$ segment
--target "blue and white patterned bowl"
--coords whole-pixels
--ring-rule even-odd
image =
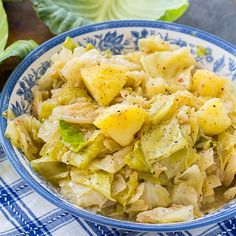
[[[158,35],[163,39],[171,43],[181,46],[189,46],[193,55],[195,56],[199,67],[211,70],[218,74],[226,76],[232,80],[236,79],[236,49],[233,45],[203,31],[180,25],[155,21],[144,21],[134,20],[132,21],[119,21],[107,22],[84,27],[64,33],[48,41],[40,46],[24,59],[11,75],[2,93],[0,103],[1,109],[1,113],[10,108],[16,116],[29,112],[32,100],[32,94],[31,89],[39,78],[44,74],[49,65],[48,60],[54,53],[58,51],[66,36],[70,36],[83,45],[91,43],[102,50],[110,49],[114,53],[124,53],[136,49],[138,39],[152,35]],[[22,153],[12,146],[10,142],[4,137],[7,121],[1,115],[0,120],[1,131],[0,136],[1,142],[4,150],[14,167],[30,186],[47,199],[56,205],[75,215],[100,224],[107,225],[128,230],[147,231],[185,231],[193,228],[202,227],[211,224],[216,223],[236,215],[236,202],[232,201],[220,209],[215,212],[198,219],[187,222],[168,224],[144,224],[122,221],[109,218],[89,212],[74,205],[67,201],[60,195],[48,184],[33,171],[28,162]],[[205,53],[198,53],[203,47]]]

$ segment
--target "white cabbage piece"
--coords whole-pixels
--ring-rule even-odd
[[[147,163],[150,165],[154,164],[157,160],[161,158],[165,158],[178,151],[182,149],[186,146],[186,140],[183,136],[182,132],[178,123],[176,119],[173,119],[169,122],[165,123],[151,127],[148,131],[144,132],[142,136],[141,137],[141,147],[146,159]]]
[[[58,161],[57,159],[53,159],[49,156],[43,156],[43,157],[35,159],[31,161],[31,164],[35,171],[36,171],[41,175],[48,181],[53,184],[57,186],[59,181],[60,181],[67,178],[69,175],[69,170],[67,165],[63,163]]]
[[[68,61],[72,58],[72,51],[67,49],[64,47],[63,46],[59,52],[54,54],[51,58],[51,65],[47,70],[45,74],[37,81],[39,86],[40,90],[50,90],[55,87],[58,81],[59,79],[60,81],[60,74],[62,69],[67,62]]]
[[[231,153],[228,164],[227,165],[223,173],[223,181],[224,185],[229,186],[232,182],[234,179],[235,174],[236,176],[236,152],[234,149]]]
[[[169,194],[169,192],[162,186],[158,184],[150,183],[152,182],[145,181],[144,184],[144,189],[141,198],[142,199],[148,204],[148,208],[151,209],[158,207],[168,207],[171,201]]]
[[[38,137],[42,139],[43,141],[48,142],[52,141],[52,140],[56,139],[60,136],[59,125],[59,121],[51,118],[50,118],[46,120],[45,120],[40,127],[38,133]]]
[[[105,137],[103,143],[105,147],[108,151],[112,153],[118,151],[122,148],[118,143],[111,138]]]
[[[112,64],[119,65],[123,66],[127,68],[127,70],[133,71],[140,70],[141,68],[141,66],[139,64],[132,62],[126,59],[124,55],[114,55],[108,59],[108,63]]]
[[[142,85],[147,79],[148,78],[147,74],[143,71],[128,71],[126,74],[128,78],[126,84],[127,87],[138,87]]]
[[[88,141],[86,145],[88,145],[79,152],[74,152],[70,150],[64,153],[65,154],[61,157],[61,161],[67,164],[69,164],[83,169],[87,168],[91,161],[100,155],[104,154],[106,150],[103,144],[104,137],[103,136],[100,132],[95,132],[92,136]]]
[[[185,206],[180,205],[176,205],[168,208],[159,207],[151,210],[142,212],[138,214],[136,219],[138,222],[145,223],[168,223],[177,222],[188,221],[194,219],[193,209],[193,205]]]
[[[95,159],[91,164],[90,167],[93,169],[99,170],[99,169],[113,174],[117,172],[125,166],[124,157],[132,151],[132,146],[128,146],[124,148],[123,148],[119,151],[114,153],[111,155],[107,155],[106,157],[102,158]]]
[[[38,131],[41,125],[41,123],[35,118],[27,114],[25,114],[18,117],[13,120],[8,120],[7,128],[5,132],[5,136],[11,140],[12,144],[18,148],[20,148],[29,160],[35,159],[38,155],[40,149],[42,145],[42,141],[38,136]]]
[[[171,178],[182,172],[188,168],[194,163],[198,160],[198,154],[191,148],[184,148],[179,151],[174,153],[168,157],[160,161],[161,166],[166,168],[164,170],[164,171],[168,178]]]
[[[218,142],[217,149],[217,153],[219,157],[220,165],[219,165],[221,173],[221,176],[225,175],[223,173],[234,151],[234,147],[236,144],[236,133],[235,131],[232,135],[228,132],[222,132],[222,133],[218,135]]]
[[[104,205],[107,200],[107,198],[97,191],[89,187],[69,180],[65,181],[61,181],[60,184],[60,190],[61,194],[67,198],[70,201],[82,207],[86,207],[97,206],[100,208]]]
[[[145,52],[146,53],[152,53],[158,51],[171,51],[173,50],[173,46],[161,39],[160,36],[151,36],[147,38],[143,38],[138,41],[138,49]]]
[[[131,198],[127,203],[130,204],[137,202],[139,199],[140,201],[141,196],[143,195],[144,189],[144,183],[140,183],[137,187],[135,191],[135,192]]]
[[[205,175],[205,173],[200,171],[198,165],[194,164],[192,166],[187,169],[181,174],[176,175],[176,176],[174,179],[174,183],[177,184],[183,182],[184,182],[195,188],[195,189],[200,195],[202,192],[202,187]]]
[[[200,206],[199,205],[199,195],[193,187],[185,183],[181,183],[179,184],[174,186],[171,196],[172,200],[172,203],[178,205],[186,205],[184,206],[192,205],[194,208],[194,210],[199,210]]]
[[[236,186],[232,187],[225,191],[223,195],[224,195],[224,196],[227,200],[231,200],[235,198],[236,194],[236,187],[234,187]]]
[[[111,196],[111,184],[113,179],[113,175],[100,171],[94,172],[90,172],[86,173],[86,171],[81,171],[80,169],[76,168],[72,168],[70,172],[70,174],[72,181],[85,185],[97,191],[107,198],[107,199],[114,200]]]
[[[200,151],[199,154],[199,158],[198,163],[199,167],[203,170],[206,170],[212,166],[216,164],[214,158],[214,152],[213,148],[208,148],[208,149]]]
[[[114,176],[111,187],[111,196],[114,196],[118,194],[124,190],[125,190],[126,186],[126,182],[122,175],[118,174],[114,175]]]
[[[144,200],[140,199],[141,200],[138,200],[128,205],[127,204],[126,211],[127,212],[137,212],[144,211],[148,210],[148,206],[146,202]]]
[[[58,119],[63,120],[67,122],[75,123],[80,124],[92,124],[98,114],[97,107],[89,102],[85,101],[82,98],[80,102],[68,105],[63,106],[59,106],[53,109],[52,116],[54,119]]]
[[[142,57],[141,60],[144,70],[151,77],[155,77],[159,76],[165,79],[170,79],[174,78],[181,72],[185,69],[191,66],[195,65],[196,62],[190,52],[189,48],[185,47],[176,50],[172,52],[167,51],[161,52],[156,52],[152,54],[145,56]]]
[[[165,95],[161,94],[156,96],[154,101],[151,106],[151,107],[148,112],[151,120],[153,124],[157,124],[164,120],[166,120],[172,116],[175,113],[176,109],[176,105],[175,96],[171,95]]]

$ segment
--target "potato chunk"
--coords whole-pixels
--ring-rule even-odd
[[[112,64],[114,65],[102,64],[104,65],[98,65],[87,67],[81,69],[81,75],[84,82],[87,88],[93,97],[99,104],[99,105],[104,106],[108,105],[113,99],[114,97],[118,95],[121,89],[125,84],[127,80],[127,76],[126,75],[127,70],[125,66],[117,65]]]
[[[197,94],[201,96],[216,97],[218,97],[223,90],[227,82],[227,80],[218,76],[214,73],[210,71],[201,69],[203,70],[197,70],[193,76],[191,90],[196,91]]]
[[[231,121],[227,114],[226,110],[224,108],[222,103],[220,99],[216,98],[213,98],[209,100],[199,109],[201,110],[197,111],[197,116],[199,125],[203,130],[205,134],[210,135],[216,135],[222,132],[227,129],[230,125]]]
[[[146,111],[140,107],[136,105],[122,104],[117,104],[105,109],[96,119],[94,123],[99,129],[101,129],[104,134],[112,138],[118,143],[123,146],[125,146],[131,143],[134,137],[134,135],[141,127],[147,115]]]

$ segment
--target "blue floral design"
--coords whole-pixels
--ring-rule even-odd
[[[139,32],[140,31],[131,31],[131,35],[133,38],[133,42],[135,50],[136,49],[138,48],[138,40],[142,38],[146,38],[148,36],[154,34],[146,29],[144,29]]]
[[[95,35],[94,38],[88,37],[89,38],[85,38],[86,43],[91,43],[102,51],[109,50],[114,54],[121,54],[123,50],[128,49],[127,47],[130,43],[131,40],[129,39],[124,40],[124,35],[122,34],[118,34],[117,31],[113,31],[115,32],[110,32],[106,33],[103,37],[103,34]]]
[[[223,56],[217,60],[216,59],[213,65],[213,71],[215,72],[219,72],[224,68],[225,64],[225,57]]]
[[[35,85],[37,81],[46,71],[50,64],[48,61],[46,61],[40,64],[42,65],[36,69],[31,69],[32,73],[27,74],[27,76],[24,76],[19,82],[19,87],[16,92],[16,93],[20,98],[20,102],[18,101],[15,102],[15,104],[11,104],[11,109],[14,114],[16,117],[21,115],[25,113],[29,110],[30,103],[31,103],[33,98],[32,91],[33,86]]]
[[[229,63],[228,68],[231,72],[236,71],[236,62],[231,58],[229,58]]]

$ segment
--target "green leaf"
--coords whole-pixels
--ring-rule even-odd
[[[87,167],[93,159],[95,159],[100,153],[104,152],[104,146],[103,144],[104,138],[102,134],[98,134],[90,145],[88,146],[80,152],[78,153],[73,152],[69,152],[69,158],[68,156],[69,161],[69,165],[70,164],[79,168],[87,168]]]
[[[185,12],[188,7],[188,0],[151,0],[147,1],[139,0],[124,0],[120,1],[116,0],[86,0],[88,1],[80,0],[69,1],[57,0],[32,0],[33,6],[39,18],[48,26],[52,33],[58,34],[67,30],[92,23],[111,20],[126,19],[140,19],[153,20],[160,19],[168,21],[173,21],[180,17]]]
[[[62,141],[66,147],[67,146],[70,149],[75,152],[77,152],[83,148],[86,144],[86,141],[84,140],[82,132],[81,132],[79,127],[74,124],[69,123],[64,121],[65,120],[60,120],[60,131],[62,139]]]
[[[3,6],[2,0],[0,0],[0,30],[1,28],[0,33],[0,53],[3,52],[7,42],[8,34],[8,25],[6,13]]]
[[[5,51],[1,52],[0,55],[0,64],[5,60],[10,57],[13,56],[15,56],[21,59],[22,59],[29,53],[39,45],[34,41],[32,40],[18,40],[5,49]]]
[[[174,9],[173,8],[169,10],[166,10],[164,15],[160,18],[160,20],[172,22],[176,20],[184,14],[184,13],[188,8],[189,4],[187,3],[185,4],[184,4],[178,8]]]

